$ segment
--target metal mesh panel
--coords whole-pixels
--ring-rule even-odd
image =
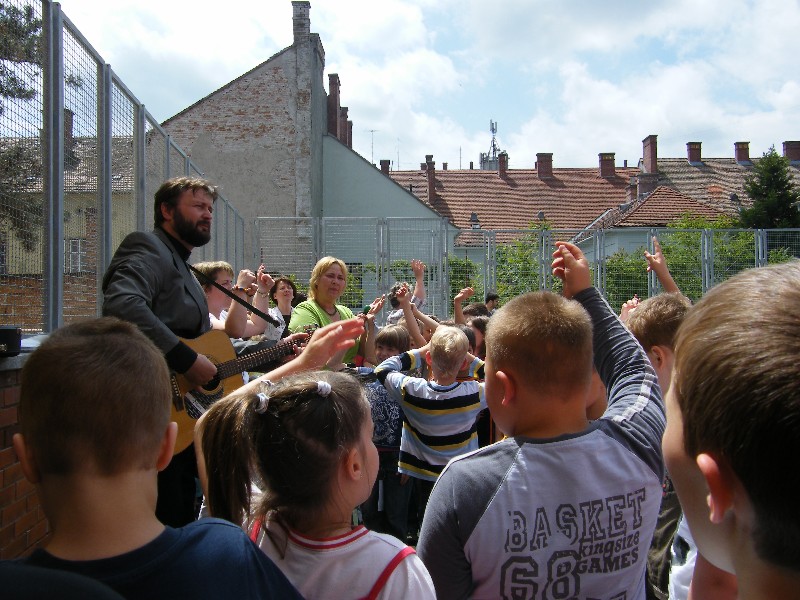
[[[299,291],[306,292],[311,271],[316,261],[314,247],[315,220],[311,218],[257,218],[254,227],[257,262],[265,265],[268,272],[274,276],[283,275],[290,277],[296,282]]]
[[[98,95],[97,64],[94,58],[70,29],[65,27],[63,36],[65,85],[64,92],[65,115],[64,130],[64,298],[63,311],[65,322],[96,315],[97,261],[99,254],[98,217],[100,213],[98,198],[98,118],[97,111]]]
[[[398,281],[408,281],[413,292],[415,284],[415,278],[409,262],[414,259],[421,260],[426,266],[424,273],[424,281],[426,293],[426,313],[440,315],[447,314],[448,304],[445,287],[447,279],[445,275],[446,263],[443,251],[447,243],[440,219],[416,219],[388,218],[386,222],[388,235],[385,239],[387,243],[385,250],[382,254],[385,258],[377,290],[381,294],[388,292],[391,286]]]
[[[379,264],[378,247],[380,219],[361,217],[353,218],[327,218],[323,220],[323,254],[337,257],[345,262],[348,267],[349,273],[346,290],[340,299],[340,303],[358,312],[364,304],[368,304],[378,295],[377,268]]]
[[[168,178],[165,170],[166,138],[154,124],[149,115],[145,123],[145,208],[148,213],[144,221],[149,226],[153,224],[152,208],[154,195],[161,184]]]
[[[800,257],[800,231],[796,230],[766,230],[764,234],[766,250],[766,260],[767,264],[774,264],[787,262],[793,258]]]
[[[44,246],[44,221],[45,209],[43,151],[40,134],[43,128],[43,92],[42,73],[36,41],[41,32],[41,7],[37,2],[29,6],[24,1],[5,2],[8,11],[20,11],[20,22],[31,24],[32,34],[25,40],[13,39],[4,35],[0,44],[0,65],[3,69],[2,78],[5,86],[14,86],[15,92],[0,97],[0,291],[0,324],[20,326],[28,331],[42,331],[44,320],[43,272],[45,267]]]
[[[181,152],[173,143],[170,143],[169,148],[169,171],[168,178],[183,176],[186,172],[186,163],[184,155]]]
[[[712,260],[708,262],[713,266],[713,272],[709,274],[709,281],[711,285],[715,285],[735,275],[742,270],[757,266],[756,235],[755,231],[727,230],[714,230],[709,233],[711,242],[709,249]]]
[[[112,184],[111,219],[112,223],[111,248],[116,249],[126,234],[137,228],[136,174],[135,155],[134,151],[135,109],[133,102],[119,86],[114,84],[112,88],[111,108],[112,128],[112,151],[111,174]]]

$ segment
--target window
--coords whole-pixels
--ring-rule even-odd
[[[83,238],[65,239],[65,272],[72,273],[88,271],[87,260],[87,251],[88,247],[87,240]]]

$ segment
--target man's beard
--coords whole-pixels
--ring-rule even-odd
[[[184,218],[180,211],[177,207],[174,212],[173,225],[175,231],[182,240],[193,247],[203,246],[209,242],[211,237],[210,226],[208,232],[199,230],[197,225]]]

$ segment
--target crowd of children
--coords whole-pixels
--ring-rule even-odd
[[[171,459],[176,425],[170,422],[170,376],[161,353],[136,327],[110,317],[69,325],[54,332],[29,358],[23,370],[20,427],[13,443],[26,477],[37,486],[52,532],[46,544],[17,566],[64,570],[94,579],[126,598],[296,597],[317,598],[539,598],[680,599],[789,598],[799,594],[800,567],[794,481],[785,472],[800,435],[800,262],[746,271],[715,287],[694,306],[679,292],[656,239],[645,259],[666,292],[643,301],[631,299],[618,316],[593,286],[588,263],[577,245],[558,241],[553,254],[552,273],[563,282],[563,293],[531,292],[500,303],[496,293],[464,307],[475,291],[466,287],[454,297],[454,321],[440,323],[425,312],[425,264],[412,260],[414,286],[400,281],[388,294],[391,323],[376,332],[371,315],[339,320],[317,330],[299,355],[214,404],[196,425],[195,440],[204,499],[203,518],[182,528],[165,527],[155,518],[156,476]],[[353,348],[359,338],[364,365],[347,373],[321,369]],[[482,419],[498,429],[485,443],[478,443]]]

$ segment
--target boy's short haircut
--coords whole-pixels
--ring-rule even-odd
[[[682,414],[685,451],[692,459],[702,452],[724,457],[742,483],[753,505],[756,521],[753,533],[754,548],[762,560],[800,572],[800,514],[796,505],[800,492],[800,480],[786,465],[800,454],[800,283],[800,260],[788,263],[744,271],[714,288],[692,308],[678,332],[675,347],[676,363],[671,390]]]
[[[432,368],[436,376],[455,376],[459,371],[468,351],[468,342],[466,334],[456,327],[441,326],[436,329],[430,340],[430,349]]]
[[[593,341],[591,320],[587,312],[579,303],[546,291],[528,293],[514,298],[497,311],[488,323],[485,341],[487,357],[492,369],[512,372],[525,386],[534,391],[552,394],[588,387],[592,373]]]
[[[672,292],[674,293],[663,293],[647,299],[638,305],[628,318],[626,325],[642,346],[645,352],[649,352],[652,347],[657,345],[673,349],[675,335],[680,325],[691,307],[691,302],[683,294]]]
[[[396,349],[400,353],[410,350],[410,337],[407,328],[397,325],[383,327],[378,332],[375,339],[375,344],[390,348]]]
[[[493,300],[499,300],[499,296],[498,294],[493,292],[490,292],[486,294],[485,299],[485,303],[487,303]]]
[[[54,331],[28,359],[22,370],[19,418],[22,433],[35,456],[37,467],[45,474],[66,475],[89,470],[104,476],[135,470],[153,468],[170,418],[170,377],[164,357],[154,344],[134,325],[115,318],[105,317],[71,324]]]
[[[464,316],[490,316],[489,310],[484,303],[477,302],[475,303],[471,303],[464,307],[462,312]]]

